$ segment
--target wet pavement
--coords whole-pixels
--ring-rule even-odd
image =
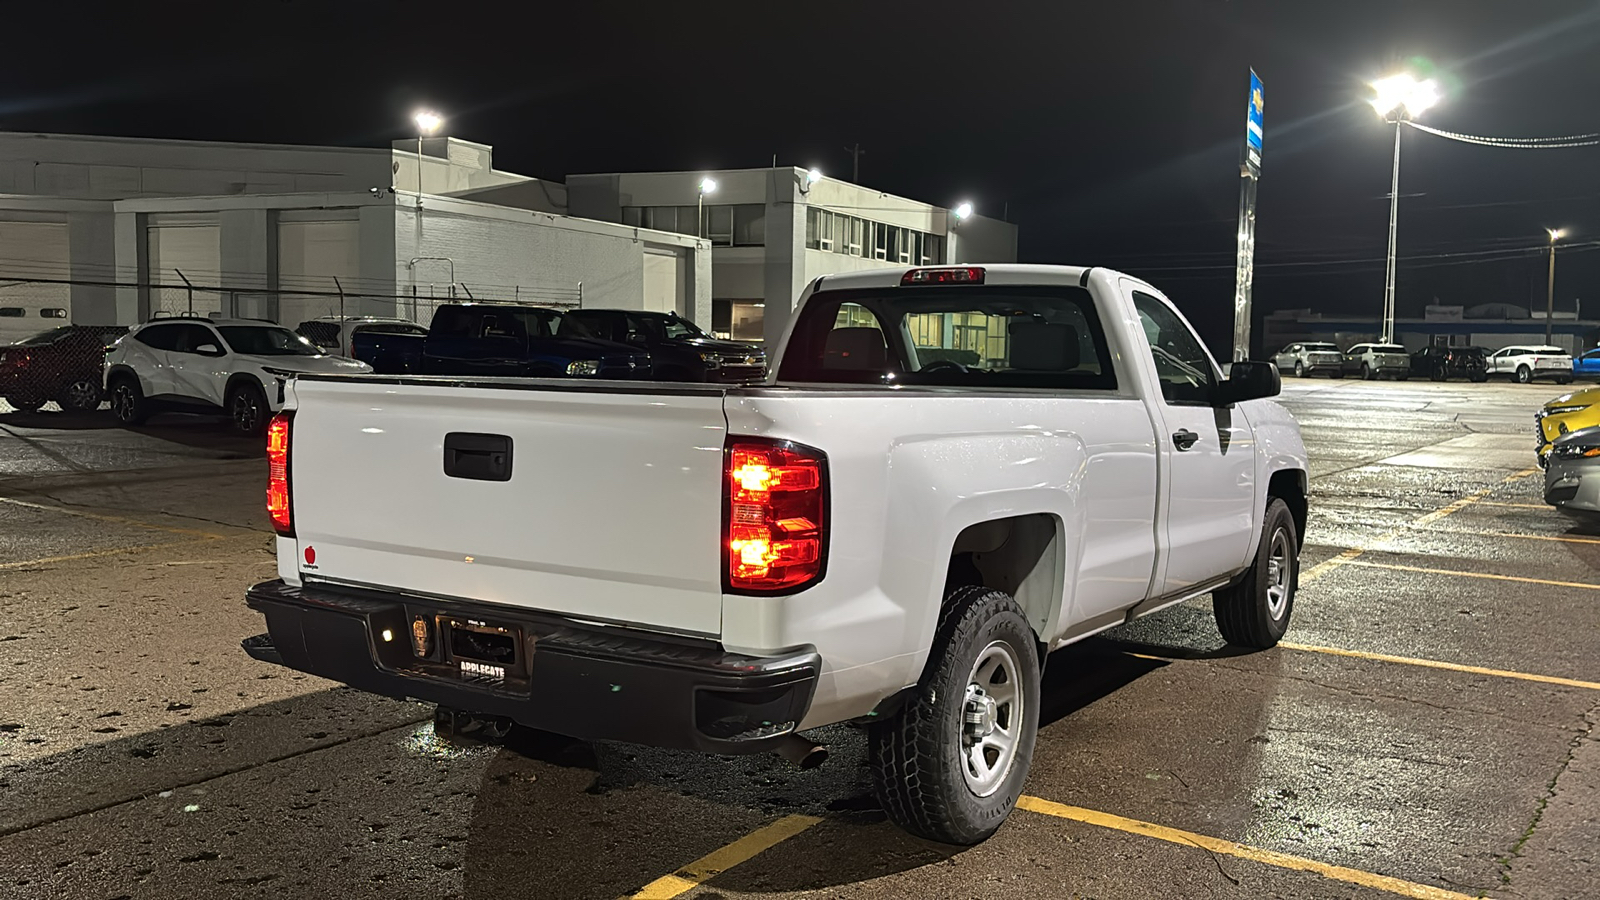
[[[1185,604],[1053,654],[1047,670],[1039,744],[1023,808],[985,845],[957,849],[909,838],[889,825],[871,798],[861,733],[843,726],[817,733],[833,752],[823,767],[803,773],[774,758],[714,758],[621,745],[589,745],[518,731],[505,746],[458,749],[432,737],[428,707],[367,696],[244,657],[237,641],[262,629],[241,593],[275,571],[261,501],[265,465],[255,444],[228,437],[218,422],[167,416],[131,433],[96,415],[0,413],[0,859],[0,898],[363,897],[563,898],[998,897],[1574,898],[1600,896],[1600,528],[1543,507],[1533,463],[1533,412],[1557,387],[1287,380],[1284,401],[1301,420],[1312,459],[1312,512],[1295,617],[1283,648],[1244,655],[1223,647],[1205,602]]]

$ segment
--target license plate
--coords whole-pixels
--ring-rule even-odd
[[[522,630],[517,627],[464,618],[447,620],[445,629],[446,647],[450,659],[462,680],[489,683],[500,683],[506,681],[508,674],[520,676],[526,666]]]

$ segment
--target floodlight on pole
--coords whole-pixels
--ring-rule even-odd
[[[958,221],[962,221],[970,217],[973,213],[974,209],[973,204],[969,201],[963,201],[952,210],[953,214]]]
[[[703,178],[699,183],[698,188],[697,211],[697,237],[704,238],[704,226],[703,203],[705,195],[716,192],[717,186],[717,181],[709,176]]]
[[[423,183],[423,138],[434,134],[442,124],[443,120],[439,114],[430,110],[422,109],[413,114],[413,121],[417,128],[417,162],[418,166],[417,181],[417,207],[420,211],[422,205]]]
[[[1547,280],[1547,304],[1545,338],[1545,344],[1550,346],[1552,339],[1553,315],[1553,293],[1555,274],[1556,243],[1567,235],[1567,230],[1559,228],[1546,228],[1549,238],[1549,264]]]
[[[1381,341],[1392,344],[1394,338],[1397,232],[1401,136],[1401,126],[1404,121],[1413,119],[1440,101],[1437,82],[1431,79],[1419,80],[1410,73],[1399,73],[1372,82],[1370,86],[1374,95],[1369,102],[1379,117],[1394,124],[1395,130],[1384,306]]]

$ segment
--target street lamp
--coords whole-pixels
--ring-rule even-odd
[[[969,201],[963,201],[956,206],[952,212],[958,221],[963,221],[968,218],[973,214],[973,204]]]
[[[1568,234],[1565,229],[1552,229],[1546,228],[1549,238],[1549,265],[1547,281],[1547,308],[1545,338],[1545,344],[1550,345],[1552,341],[1553,309],[1553,290],[1555,274],[1555,254],[1557,242]]]
[[[806,172],[800,183],[800,192],[803,194],[808,194],[811,187],[823,178],[823,173],[819,168],[813,167]]]
[[[704,197],[708,194],[714,193],[717,188],[717,182],[712,178],[705,176],[698,185],[697,216],[697,237],[704,238],[704,226],[703,205]]]
[[[1394,339],[1397,213],[1399,192],[1398,185],[1400,166],[1400,131],[1402,122],[1415,118],[1439,101],[1438,84],[1431,79],[1419,81],[1409,73],[1400,73],[1379,80],[1370,84],[1375,96],[1369,101],[1380,118],[1395,125],[1395,142],[1391,196],[1382,341],[1390,344]]]
[[[418,186],[417,197],[417,208],[422,208],[423,178],[423,142],[424,136],[432,136],[442,124],[442,117],[433,111],[424,109],[418,111],[412,116],[418,132],[417,141],[417,155],[418,169],[417,182]]]

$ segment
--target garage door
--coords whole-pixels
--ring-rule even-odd
[[[643,309],[660,312],[675,311],[683,312],[683,274],[679,255],[671,252],[647,250],[644,255],[644,284]]]
[[[340,313],[336,277],[347,292],[356,293],[360,271],[358,221],[280,221],[278,228],[278,271],[279,295],[276,320],[292,328],[305,320]],[[344,313],[353,315],[371,311],[359,308],[359,301],[349,300]]]
[[[194,285],[213,288],[221,285],[220,244],[220,227],[214,224],[166,224],[150,226],[146,232],[151,284],[150,299],[151,312],[179,313],[190,309],[190,298],[184,282],[184,276]],[[202,315],[223,312],[222,295],[214,291],[194,290],[192,301],[193,312]]]
[[[68,226],[63,223],[0,222],[0,285],[0,333],[0,344],[10,343],[68,322],[70,289],[66,284],[8,284],[13,279],[41,278],[62,279],[70,278]]]

